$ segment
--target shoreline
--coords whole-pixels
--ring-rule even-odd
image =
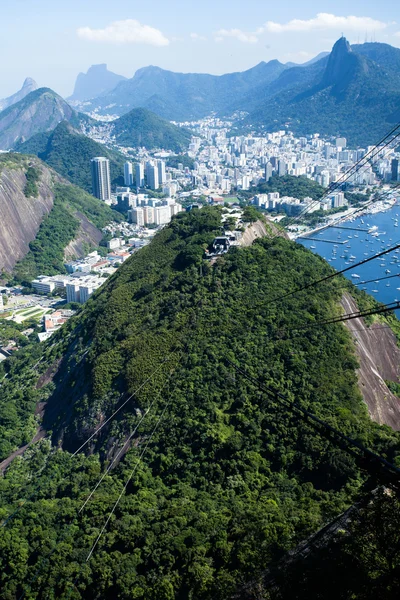
[[[292,241],[296,241],[299,238],[304,238],[328,228],[332,226],[334,222],[341,220],[344,222],[351,221],[354,214],[359,208],[355,209],[349,209],[341,213],[337,213],[332,221],[319,226],[313,229],[307,231],[297,232],[286,231],[289,237]],[[400,197],[386,200],[378,200],[374,203],[358,213],[356,218],[359,218],[369,214],[376,214],[390,210],[400,201]]]

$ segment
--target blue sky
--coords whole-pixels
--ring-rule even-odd
[[[305,62],[322,51],[329,50],[342,32],[351,42],[364,41],[365,36],[400,47],[400,22],[396,24],[396,0],[353,1],[264,0],[67,0],[3,0],[1,10],[0,49],[1,57],[0,99],[18,90],[26,76],[34,77],[40,86],[50,87],[65,97],[72,93],[75,78],[79,71],[86,71],[91,64],[105,63],[115,72],[131,77],[138,68],[152,64],[168,69],[185,72],[206,72],[218,74],[249,68],[262,60],[278,59],[282,62]]]

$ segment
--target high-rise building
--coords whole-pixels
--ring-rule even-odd
[[[143,163],[137,163],[135,167],[136,185],[137,188],[141,188],[144,187],[145,183],[144,172],[144,167]]]
[[[142,207],[137,207],[135,208],[134,208],[129,211],[130,221],[135,224],[139,226],[143,226],[145,225],[144,216],[144,212]]]
[[[165,162],[161,160],[159,160],[157,161],[158,171],[158,182],[160,186],[166,182],[166,177]]]
[[[266,162],[268,163],[265,166],[265,179],[268,183],[271,178],[273,173],[273,168],[271,163],[270,162]]]
[[[399,181],[399,175],[400,177],[399,168],[399,159],[394,159],[391,161],[392,181]]]
[[[288,168],[286,162],[282,160],[279,160],[278,165],[278,173],[279,177],[284,176],[287,174],[287,170]]]
[[[111,199],[110,167],[108,158],[102,157],[96,157],[91,160],[92,187],[94,196],[102,200],[107,201]]]
[[[147,185],[150,189],[154,190],[158,190],[159,189],[158,166],[150,162],[146,163],[146,173]]]
[[[124,165],[124,185],[129,187],[133,185],[133,169],[132,164],[130,161],[126,161]]]

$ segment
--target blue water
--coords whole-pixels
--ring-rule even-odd
[[[348,229],[328,228],[322,232],[311,234],[312,240],[303,237],[297,241],[327,260],[331,266],[338,270],[346,268],[362,260],[372,256],[390,247],[400,244],[400,205],[395,204],[391,209],[374,215],[368,214],[354,220],[342,222],[340,226]],[[400,299],[400,250],[385,255],[381,258],[375,259],[364,265],[355,267],[344,275],[355,284],[381,302],[387,304]],[[398,274],[399,276],[378,282],[362,283],[362,282]],[[376,225],[379,236],[375,236],[362,230],[367,230]],[[331,240],[335,243],[327,243],[318,240]],[[359,278],[353,278],[352,274],[359,275]],[[396,316],[400,317],[400,313],[398,311]]]

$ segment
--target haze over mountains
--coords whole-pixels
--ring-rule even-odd
[[[326,136],[346,136],[352,144],[365,145],[374,143],[400,116],[400,49],[382,43],[350,44],[342,37],[335,45],[331,53],[323,53],[303,65],[283,64],[276,60],[261,63],[246,71],[219,76],[191,73],[176,73],[152,66],[139,69],[131,79],[110,72],[104,64],[92,66],[86,74],[79,74],[71,100],[75,108],[49,88],[34,89],[37,84],[28,78],[19,92],[0,102],[0,149],[10,149],[38,134],[51,131],[62,121],[67,120],[79,131],[98,126],[96,122],[78,109],[90,114],[127,116],[112,125],[118,144],[132,146],[161,147],[179,152],[186,147],[190,136],[159,118],[176,121],[196,120],[215,113],[221,117],[230,117],[236,113],[249,113],[239,124],[239,129],[275,130],[288,127],[296,134],[303,135],[317,132]],[[127,114],[138,108],[152,112],[133,113],[128,119]]]
[[[103,94],[109,92],[116,87],[118,83],[125,80],[127,78],[109,71],[106,64],[98,64],[90,67],[86,74],[80,72],[77,78],[73,94],[69,98],[70,101],[83,101]]]
[[[381,43],[367,43],[350,46],[344,37],[335,44],[332,53],[322,53],[304,65],[283,64],[276,60],[260,63],[247,71],[219,76],[191,73],[176,73],[152,66],[139,69],[132,78],[121,82],[110,92],[100,95],[81,106],[87,111],[95,110],[99,114],[121,115],[135,107],[144,107],[167,119],[177,121],[196,120],[214,112],[221,116],[229,116],[237,110],[251,113],[244,125],[259,125],[271,129],[278,129],[288,125],[296,133],[307,134],[319,131],[323,135],[346,135],[352,143],[370,144],[399,116],[400,106],[399,79],[400,49]],[[360,118],[369,125],[360,129],[357,124]]]
[[[32,78],[28,77],[25,80],[21,89],[14,94],[8,97],[9,98],[0,99],[0,111],[4,110],[10,106],[20,101],[31,92],[39,88],[36,83]]]

